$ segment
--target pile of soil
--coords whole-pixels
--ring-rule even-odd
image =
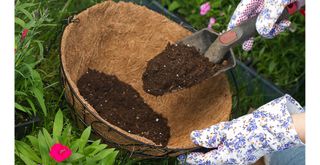
[[[166,146],[170,136],[170,129],[167,123],[167,119],[153,111],[151,107],[145,103],[143,99],[139,94],[132,86],[121,81],[115,75],[108,75],[94,70],[88,69],[88,71],[78,80],[77,85],[81,94],[87,102],[88,102],[92,105],[102,118],[114,125],[115,125],[128,132],[134,134],[150,139],[156,144]]]
[[[142,78],[143,82],[143,89],[148,93],[157,96],[159,96],[172,91],[190,87],[206,79],[214,74],[226,65],[227,65],[227,61],[225,61],[221,64],[213,64],[194,47],[192,46],[181,44],[172,44],[168,43],[164,51],[159,54],[148,62],[147,66]]]

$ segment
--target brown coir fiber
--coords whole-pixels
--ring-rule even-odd
[[[94,108],[88,104],[80,94],[75,82],[90,68],[112,75],[116,75],[120,80],[132,86],[152,109],[164,117],[168,119],[168,124],[170,128],[170,138],[167,147],[170,149],[176,148],[181,149],[189,149],[195,147],[189,136],[192,130],[204,128],[222,121],[228,120],[231,110],[231,95],[227,79],[224,74],[214,77],[188,89],[177,92],[164,95],[160,97],[156,97],[145,92],[142,87],[142,75],[146,68],[147,62],[162,51],[163,51],[169,41],[172,43],[192,33],[163,16],[144,7],[124,2],[115,3],[110,1],[106,1],[90,8],[73,17],[79,20],[68,25],[65,29],[62,39],[61,46],[61,59],[63,71],[66,79],[70,84],[70,88],[74,91],[79,100],[70,100],[70,93],[66,93],[69,102],[80,102],[87,106],[90,112],[96,113],[95,117],[84,118],[84,121],[90,124],[96,120],[101,121],[109,127],[118,130],[121,134],[149,145],[156,145],[150,140],[127,132],[121,129],[98,116]],[[119,144],[119,139],[128,143],[132,140],[121,137],[109,137]],[[105,127],[99,127],[96,131],[104,136],[108,136],[108,132],[98,132]],[[76,110],[84,114],[88,114],[79,109],[80,106],[75,106]],[[133,147],[133,151],[139,147]]]

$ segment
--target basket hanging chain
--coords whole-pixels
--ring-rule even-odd
[[[75,18],[75,16],[73,15],[71,16],[69,16],[68,19],[68,24],[73,23],[80,23],[80,19],[79,18]]]

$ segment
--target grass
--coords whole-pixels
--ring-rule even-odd
[[[68,0],[64,1],[54,0],[40,1],[42,0],[17,0],[15,14],[15,105],[16,111],[23,112],[30,116],[35,115],[40,116],[43,121],[40,125],[33,130],[30,135],[36,135],[41,127],[52,130],[54,117],[57,111],[61,109],[66,117],[66,125],[70,124],[74,129],[71,136],[80,137],[82,131],[80,131],[71,119],[71,111],[64,98],[64,91],[63,86],[60,82],[59,66],[60,62],[59,56],[60,52],[60,41],[64,26],[67,24],[68,17],[73,15],[103,0]],[[296,27],[295,32],[286,32],[282,34],[274,40],[268,40],[258,37],[253,50],[248,53],[242,51],[240,47],[234,48],[239,59],[245,61],[249,59],[253,59],[253,65],[261,75],[273,81],[277,85],[288,91],[296,94],[300,101],[304,99],[304,90],[299,89],[297,85],[304,77],[304,18],[299,15],[295,15],[290,19],[295,22]],[[176,0],[161,0],[162,4],[182,17],[198,29],[206,27],[208,22],[209,16],[199,16],[199,5],[203,3],[203,0],[188,1]],[[224,0],[226,1],[210,1],[214,7],[209,14],[216,17],[217,23],[212,27],[217,31],[225,29],[230,16],[239,1]],[[240,90],[239,94],[241,97],[240,105],[234,105],[234,108],[238,108],[246,110],[250,107],[257,107],[265,102],[265,96],[261,95],[261,88],[256,84],[251,97],[247,96],[247,90],[248,84],[239,84]],[[177,164],[176,158],[169,158],[153,160],[133,160],[127,152],[121,152],[115,164]],[[234,117],[243,115],[246,111],[236,111]],[[23,30],[28,29],[27,35],[23,38]],[[15,164],[23,164],[18,158]]]

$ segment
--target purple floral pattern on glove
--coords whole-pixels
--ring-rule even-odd
[[[284,150],[293,147],[298,146],[303,144],[294,128],[291,116],[291,114],[304,112],[304,110],[290,95],[286,95],[274,100],[262,106],[252,113],[233,120],[228,122],[222,122],[205,129],[200,130],[196,130],[191,133],[191,140],[197,145],[208,148],[214,148],[209,152],[205,153],[197,152],[193,152],[184,157],[183,156],[179,157],[180,162],[184,160],[189,164],[249,164],[253,163],[263,156],[272,152]]]
[[[286,28],[290,26],[291,22],[285,19],[276,24],[276,22],[286,6],[291,3],[297,1],[297,0],[242,0],[238,5],[232,16],[230,21],[228,25],[228,30],[229,30],[240,24],[246,20],[250,18],[258,15],[256,24],[256,28],[259,34],[264,37],[269,38],[273,38],[281,32],[283,32]],[[244,42],[242,48],[247,51],[251,50],[253,45],[253,38],[251,38]]]

